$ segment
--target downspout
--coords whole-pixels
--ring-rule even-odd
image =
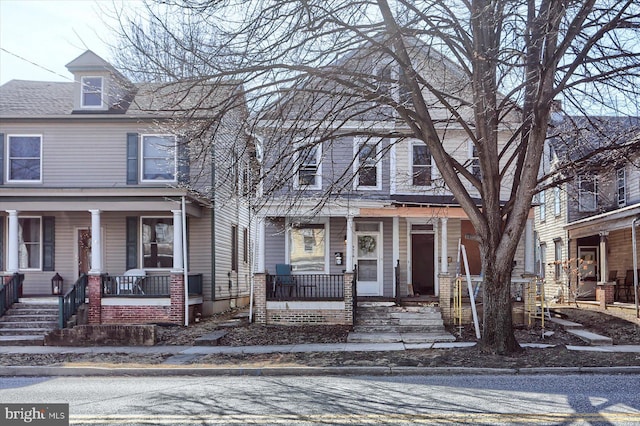
[[[640,217],[636,217],[632,222],[632,244],[633,262],[634,284],[634,293],[636,313],[636,318],[640,318],[639,296],[638,293],[638,268],[637,249],[636,228],[636,224],[640,218]]]
[[[216,170],[215,143],[213,143],[211,149],[212,158],[211,163],[211,216],[211,299],[212,305],[215,305],[216,296],[215,294],[216,272],[216,209],[216,193],[215,189],[216,179]]]
[[[185,196],[182,196],[181,206],[182,224],[182,238],[183,260],[183,278],[184,282],[185,302],[185,326],[189,326],[189,299],[188,276],[187,242],[186,213],[186,205]]]

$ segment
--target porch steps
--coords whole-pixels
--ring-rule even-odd
[[[9,346],[43,345],[45,335],[58,328],[58,304],[42,303],[21,302],[15,304],[8,310],[4,316],[0,317],[0,345]]]
[[[359,304],[356,313],[356,322],[347,339],[348,342],[373,342],[390,343],[395,342],[416,343],[425,343],[454,341],[455,337],[446,331],[439,308],[430,306],[398,306],[394,304],[384,305]]]

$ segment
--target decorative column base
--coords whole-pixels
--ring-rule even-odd
[[[345,316],[344,320],[346,325],[354,325],[354,316],[353,307],[354,303],[353,290],[353,281],[354,275],[351,271],[344,274],[344,294],[345,312]]]
[[[439,274],[439,304],[444,324],[453,324],[452,299],[452,282],[451,275],[447,274]]]
[[[615,285],[608,283],[598,283],[596,287],[596,299],[600,304],[601,307],[605,309],[607,304],[612,304],[615,299]]]
[[[102,319],[101,315],[102,311],[101,296],[102,277],[98,274],[90,274],[88,277],[88,286],[87,290],[89,302],[88,317],[88,324],[101,324]]]
[[[184,276],[182,272],[176,273],[172,272],[170,278],[170,297],[171,303],[169,315],[170,322],[175,324],[182,325],[185,323],[185,289]]]
[[[266,298],[266,273],[256,273],[254,276],[254,323],[265,325],[267,321]]]

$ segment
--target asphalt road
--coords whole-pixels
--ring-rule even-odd
[[[0,378],[0,403],[70,403],[70,425],[185,425],[258,424],[262,425],[357,424],[567,424],[640,425],[640,375],[618,376],[597,375],[403,376],[370,377],[364,376],[272,377],[120,377]]]

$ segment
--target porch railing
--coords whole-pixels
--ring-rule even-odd
[[[13,275],[8,283],[4,284],[5,276],[0,276],[1,279],[0,284],[0,316],[4,315],[7,310],[10,309],[13,304],[18,302],[19,300],[24,279],[24,274],[15,273]]]
[[[170,276],[158,276],[154,275],[138,276],[129,276],[121,275],[117,276],[107,275],[103,275],[101,288],[102,292],[102,297],[135,297],[139,298],[146,297],[170,297]]]
[[[266,299],[270,301],[333,301],[344,300],[344,276],[340,274],[317,275],[319,274],[297,275],[266,275],[267,294]]]
[[[77,313],[80,306],[85,303],[86,299],[88,281],[88,277],[86,274],[82,274],[66,294],[59,296],[59,328],[61,329],[65,328],[68,320]]]

